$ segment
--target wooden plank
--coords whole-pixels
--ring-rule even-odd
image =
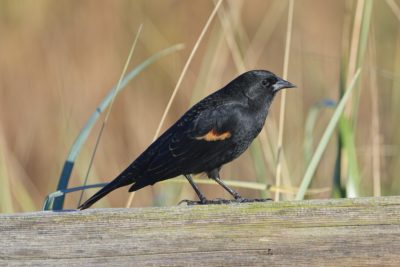
[[[259,203],[200,206],[184,206],[161,208],[121,209],[93,209],[85,211],[61,212],[41,212],[6,215],[0,215],[0,265],[7,266],[35,265],[46,266],[63,265],[74,266],[135,266],[158,265],[168,266],[213,265],[226,265],[310,266],[400,266],[400,197],[383,197],[381,198],[370,198]]]

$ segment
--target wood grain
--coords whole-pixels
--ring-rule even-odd
[[[151,265],[174,266],[257,266],[261,265],[276,266],[400,266],[400,197],[383,197],[381,198],[369,198],[288,202],[278,202],[199,206],[184,206],[161,208],[123,209],[94,209],[83,211],[59,212],[41,212],[6,215],[0,215],[0,266],[21,266],[26,265],[57,266],[146,266]]]

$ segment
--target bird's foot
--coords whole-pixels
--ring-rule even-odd
[[[260,202],[266,202],[271,201],[273,200],[269,198],[263,199],[250,199],[242,198],[238,198],[234,200],[233,201],[233,202],[240,203],[245,203]]]
[[[180,201],[178,205],[182,204],[183,203],[187,203],[185,204],[189,206],[192,205],[206,205],[225,204],[229,204],[233,202],[235,202],[235,200],[221,199],[218,198],[218,199],[211,200],[205,199],[199,201],[185,200]]]
[[[185,203],[189,206],[194,205],[214,205],[223,204],[242,203],[262,202],[272,201],[272,199],[247,199],[243,198],[229,199],[223,199],[217,198],[219,199],[210,200],[204,199],[199,201],[185,200],[180,201],[178,205]]]
[[[184,199],[185,200],[181,200],[178,204],[178,206],[182,204],[182,203],[186,203],[187,206],[192,205],[200,205],[203,203],[200,201],[196,201]]]

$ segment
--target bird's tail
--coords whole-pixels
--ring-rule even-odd
[[[93,205],[97,201],[116,189],[127,185],[132,183],[133,179],[124,175],[121,175],[109,183],[100,190],[81,205],[77,209],[83,210],[88,208]]]

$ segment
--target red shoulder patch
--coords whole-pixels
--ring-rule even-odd
[[[219,133],[214,129],[212,129],[212,130],[205,134],[205,135],[198,137],[196,137],[197,140],[214,141],[221,141],[231,137],[231,133],[229,131],[221,133]]]

